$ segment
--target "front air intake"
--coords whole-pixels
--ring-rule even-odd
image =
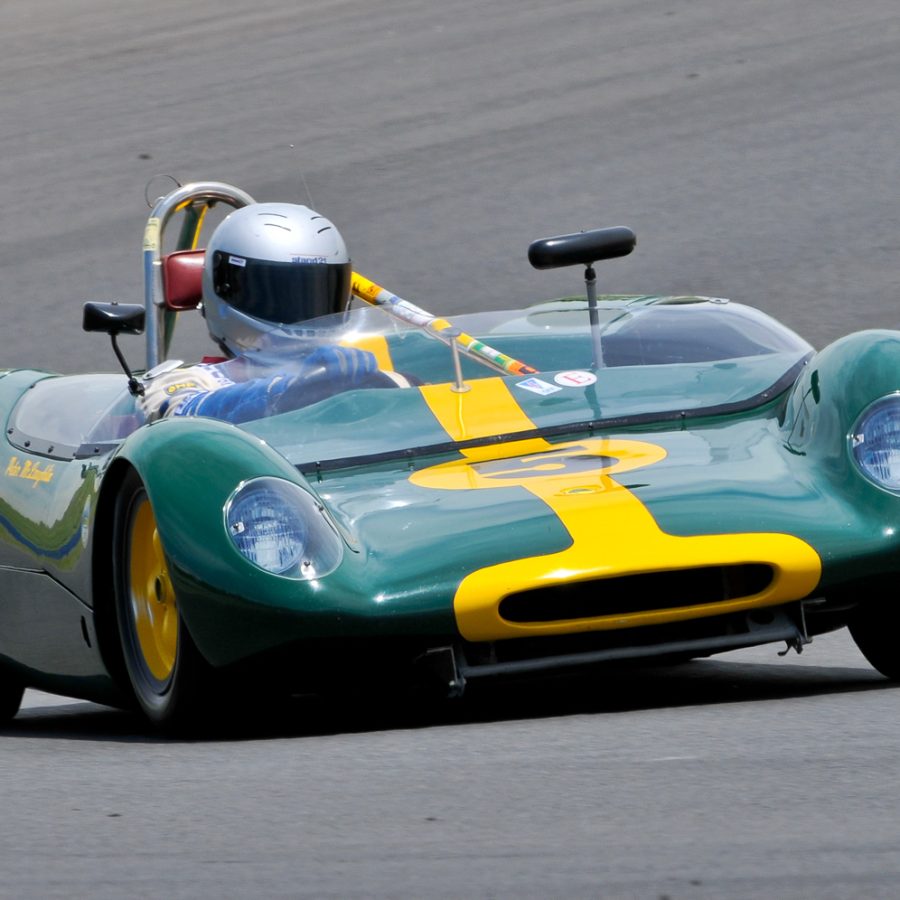
[[[774,572],[771,566],[763,564],[742,564],[650,573],[579,582],[573,582],[511,594],[503,599],[499,606],[499,615],[509,623],[530,623],[585,619],[718,603],[753,596],[765,590],[773,582]]]

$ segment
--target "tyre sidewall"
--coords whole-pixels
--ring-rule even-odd
[[[142,503],[149,501],[145,488],[136,472],[132,471],[124,480],[115,508],[113,536],[113,563],[115,616],[121,652],[131,691],[137,705],[152,723],[163,726],[173,726],[184,722],[189,716],[199,691],[199,672],[193,662],[199,657],[180,616],[178,622],[178,633],[174,664],[166,678],[160,680],[150,671],[141,649],[135,623],[131,594],[131,534],[135,513]]]

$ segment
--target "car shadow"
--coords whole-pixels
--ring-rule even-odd
[[[459,725],[577,715],[609,715],[643,710],[794,699],[841,693],[898,690],[899,686],[870,669],[781,663],[777,665],[703,659],[669,665],[611,665],[585,673],[499,682],[487,680],[471,683],[461,698],[385,693],[332,697],[292,697],[257,705],[249,712],[181,735],[169,736],[158,733],[137,714],[83,702],[63,701],[59,704],[25,708],[0,731],[5,738],[37,737],[110,742],[237,741],[311,737],[338,734]]]

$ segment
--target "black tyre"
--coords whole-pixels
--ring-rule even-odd
[[[896,603],[887,603],[875,601],[862,604],[855,612],[849,624],[849,630],[857,646],[870,664],[883,675],[893,680],[900,680],[900,609]]]
[[[113,558],[116,621],[124,665],[136,703],[151,722],[166,730],[180,731],[195,726],[211,687],[210,670],[192,642],[179,611],[177,597],[170,577],[168,563],[157,528],[155,514],[140,478],[133,471],[125,480],[117,502],[114,523]]]
[[[15,717],[20,707],[24,692],[24,687],[6,671],[0,670],[0,724],[5,723]]]

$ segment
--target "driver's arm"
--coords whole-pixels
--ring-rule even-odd
[[[340,346],[322,346],[306,356],[295,373],[289,374],[280,373],[222,386],[212,390],[195,392],[174,406],[170,414],[176,416],[202,416],[240,423],[306,406],[339,392],[360,387],[397,386],[397,382],[378,371],[376,357],[371,352]]]

